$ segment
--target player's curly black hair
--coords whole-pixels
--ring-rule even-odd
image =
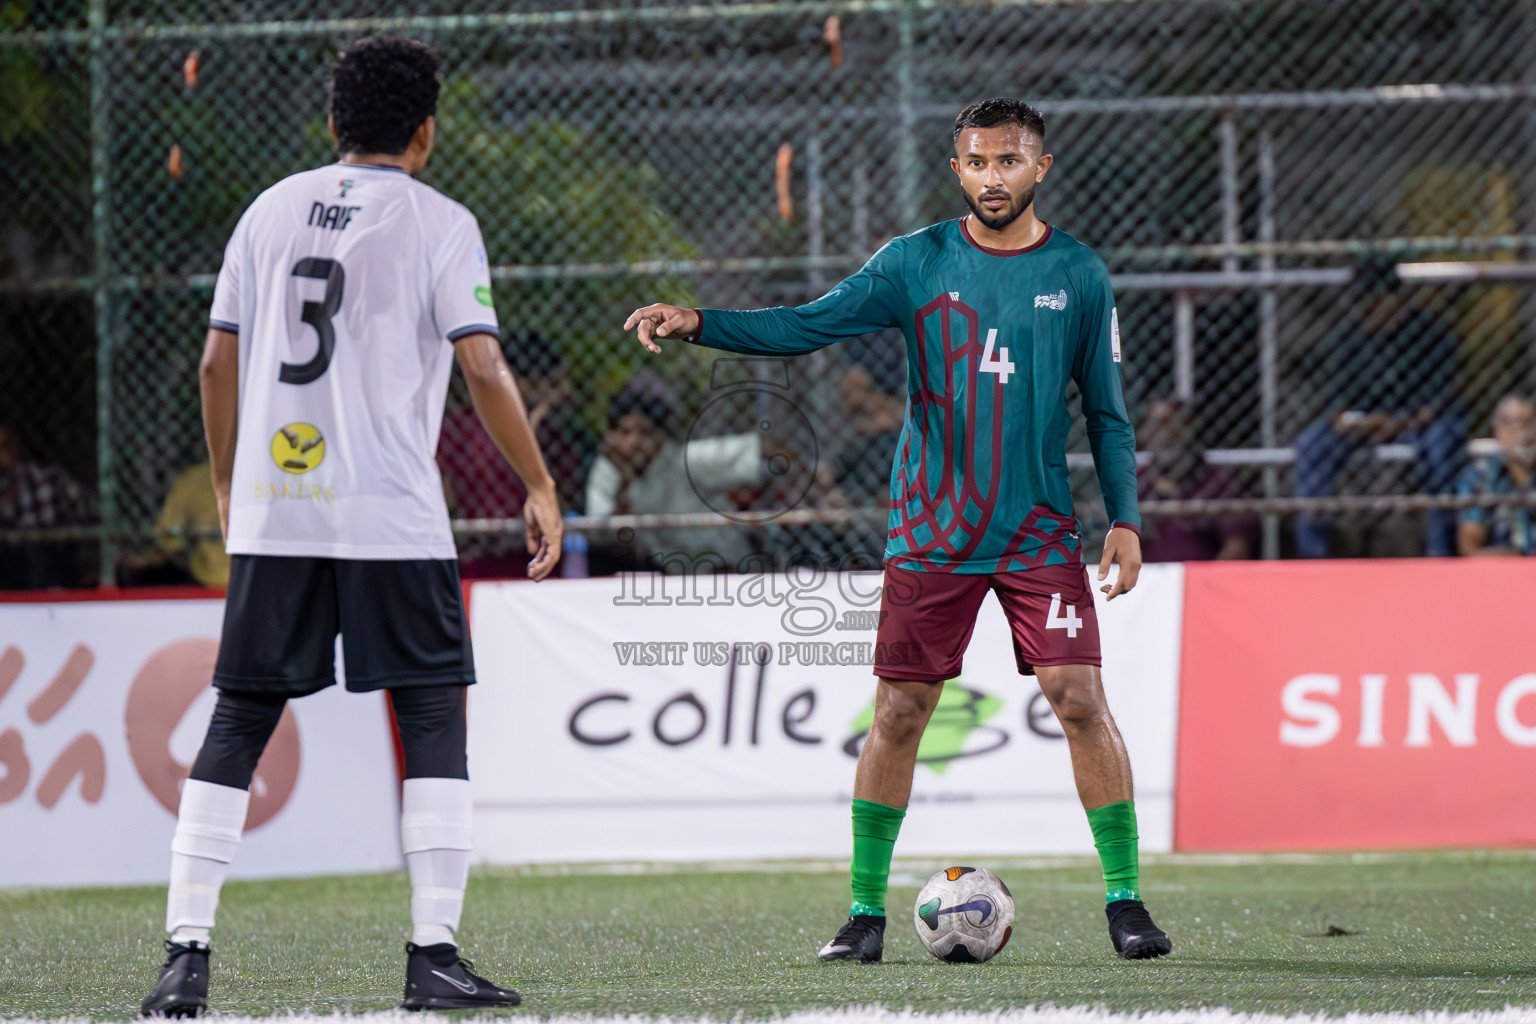
[[[1043,142],[1045,137],[1045,120],[1040,111],[1022,100],[1002,97],[981,100],[972,104],[960,112],[955,119],[952,140],[957,140],[962,131],[968,128],[989,128],[1004,124],[1015,124],[1033,134]]]
[[[421,124],[436,112],[440,83],[441,59],[432,48],[417,39],[379,35],[359,40],[341,54],[330,79],[330,111],[342,153],[373,153],[397,155],[404,153]]]

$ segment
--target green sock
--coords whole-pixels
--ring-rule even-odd
[[[896,808],[874,802],[854,799],[852,805],[853,854],[851,868],[852,903],[849,915],[869,915],[884,916],[886,894],[893,851],[906,808]]]
[[[1139,900],[1138,834],[1134,801],[1126,800],[1087,810],[1087,817],[1100,858],[1106,889],[1106,903],[1126,899]]]

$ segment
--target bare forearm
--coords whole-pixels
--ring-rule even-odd
[[[530,491],[553,491],[553,482],[547,470],[513,374],[502,357],[497,340],[488,335],[477,335],[459,340],[456,349],[476,413],[495,444]]]
[[[553,488],[553,482],[547,470],[519,393],[508,374],[505,383],[469,380],[469,389],[476,412],[497,447],[530,490]]]
[[[212,328],[209,332],[199,373],[202,414],[215,491],[227,495],[231,483],[237,435],[238,413],[238,351],[236,334]]]

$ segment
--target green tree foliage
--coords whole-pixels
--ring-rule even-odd
[[[657,198],[661,183],[658,170],[592,133],[558,121],[538,121],[516,129],[498,126],[490,113],[499,106],[485,88],[465,81],[448,86],[440,102],[439,147],[426,176],[447,194],[466,203],[478,215],[492,264],[500,266],[612,265],[641,261],[689,260],[699,253]],[[694,301],[689,279],[681,275],[631,277],[605,272],[543,280],[497,280],[495,291],[500,322],[510,330],[528,327],[547,335],[572,364],[574,382],[591,413],[593,427],[600,430],[602,405],[647,359],[647,352],[620,331],[623,320],[635,307],[658,300],[687,305]],[[707,359],[697,349],[679,348],[668,354],[661,372],[677,377],[684,394],[707,379]]]

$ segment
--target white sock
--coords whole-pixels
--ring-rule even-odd
[[[403,846],[411,882],[412,943],[422,946],[456,942],[454,934],[459,925],[472,845],[471,787],[467,780],[436,778],[415,778],[404,780],[401,825]]]
[[[249,804],[249,791],[189,779],[183,786],[173,841],[166,921],[173,942],[195,941],[207,945],[214,922],[222,884],[241,837]]]

